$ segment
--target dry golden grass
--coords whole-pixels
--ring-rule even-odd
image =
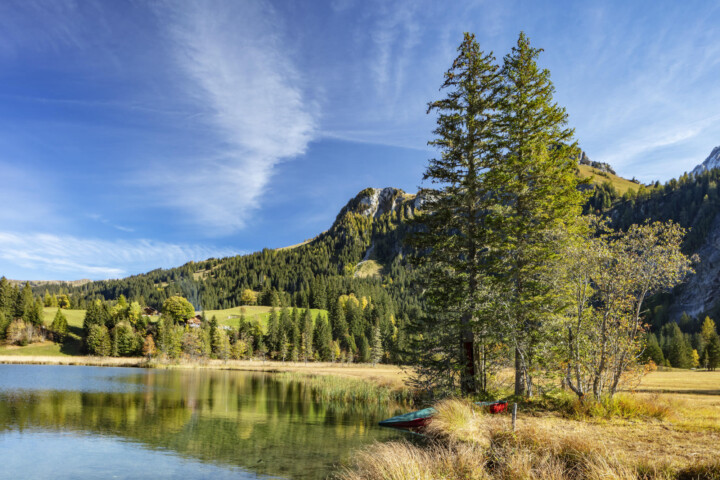
[[[360,379],[393,389],[405,388],[405,381],[409,373],[399,366],[379,364],[374,366],[370,364],[355,364],[320,362],[290,362],[251,360],[205,360],[201,361],[193,360],[176,360],[165,362],[155,359],[148,363],[144,357],[125,357],[59,356],[29,355],[25,356],[5,355],[0,355],[0,363],[44,364],[49,365],[125,366],[167,368],[196,369],[214,369],[263,372],[285,372],[315,375],[330,375]]]
[[[342,471],[338,476],[341,480],[435,480],[439,479],[456,480],[483,480],[491,478],[487,474],[482,453],[476,448],[468,444],[441,445],[437,443],[431,447],[422,448],[406,442],[391,442],[383,444],[377,444],[361,451],[355,456],[353,466]]]
[[[611,183],[618,193],[621,195],[630,190],[639,190],[640,185],[618,176],[610,173],[606,173],[588,165],[578,165],[579,176],[582,178],[591,178],[591,183],[596,184],[600,184],[607,182]]]
[[[98,366],[131,367],[146,366],[146,359],[135,357],[104,357],[82,356],[48,356],[32,355],[22,356],[0,355],[0,364],[29,364],[52,365],[75,365]]]
[[[416,445],[400,442],[371,446],[357,455],[352,466],[339,475],[342,480],[419,479],[550,479],[564,480],[597,479],[639,480],[682,479],[720,479],[720,464],[717,459],[717,439],[708,443],[707,455],[687,458],[669,457],[664,449],[651,439],[638,435],[649,426],[645,423],[622,427],[618,425],[584,422],[553,416],[522,418],[516,431],[512,431],[508,416],[479,414],[471,403],[449,399],[437,405],[438,413],[426,432],[430,437],[426,445]],[[627,447],[637,443],[644,451],[629,451]],[[685,438],[684,443],[697,442],[697,438]],[[662,434],[651,428],[653,438]],[[683,443],[679,437],[672,437],[671,441]]]
[[[421,446],[398,443],[372,446],[357,457],[352,468],[339,475],[343,480],[360,480],[424,478],[561,479],[632,479],[644,480],[679,479],[720,479],[720,372],[666,371],[647,375],[634,392],[625,392],[599,415],[580,412],[569,416],[561,412],[519,410],[517,430],[513,433],[509,415],[487,415],[463,400],[446,400],[435,406],[438,411],[426,432],[431,438],[429,445]],[[454,469],[452,465],[474,465],[471,475],[464,476],[462,468]],[[417,465],[421,465],[430,476],[412,476]]]
[[[333,375],[357,378],[396,388],[404,388],[406,380],[409,374],[406,369],[393,365],[378,364],[374,366],[370,364],[356,364],[321,362],[291,362],[252,360],[205,360],[201,362],[188,360],[182,360],[166,363],[154,360],[150,366],[162,368],[178,368],[201,369],[205,368],[231,370],[267,372],[281,372],[302,373],[316,375]]]

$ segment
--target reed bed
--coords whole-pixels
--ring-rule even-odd
[[[317,401],[330,402],[357,403],[368,405],[388,406],[397,405],[411,405],[413,401],[413,392],[404,386],[399,388],[394,384],[385,383],[380,380],[370,381],[359,378],[334,375],[317,375],[300,372],[282,372],[275,374],[274,379],[283,382],[298,382],[311,389],[314,397]]]

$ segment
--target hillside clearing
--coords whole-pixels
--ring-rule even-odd
[[[243,312],[247,321],[259,320],[263,329],[265,330],[272,307],[262,306],[243,306],[220,310],[207,310],[203,312],[208,320],[215,316],[219,324],[237,328],[239,324],[239,320]],[[310,309],[313,320],[314,321],[321,312],[326,316],[328,311],[317,309]],[[275,308],[279,315],[281,309]],[[297,309],[302,313],[304,309]]]
[[[354,275],[357,278],[377,278],[381,277],[381,273],[383,269],[383,265],[375,260],[366,260],[366,261],[359,262],[355,268]]]
[[[608,182],[614,187],[618,194],[622,195],[629,190],[639,190],[640,185],[631,181],[611,173],[603,172],[595,168],[588,165],[578,165],[579,175],[582,178],[591,178],[591,184],[599,185]]]
[[[68,322],[68,326],[81,328],[83,325],[83,321],[85,316],[86,310],[75,310],[63,309],[61,310]],[[49,326],[52,322],[58,309],[57,307],[45,307],[43,310],[43,320],[46,326]]]

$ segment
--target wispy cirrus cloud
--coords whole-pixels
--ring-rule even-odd
[[[243,227],[252,211],[259,206],[261,197],[277,163],[304,154],[315,133],[316,114],[306,100],[299,76],[280,33],[280,27],[270,5],[263,2],[189,2],[176,9],[164,7],[156,10],[161,22],[167,29],[179,70],[186,77],[181,86],[198,108],[198,128],[220,138],[213,150],[201,158],[186,158],[170,166],[164,165],[152,178],[162,179],[158,186],[163,195],[162,201],[187,212],[194,221],[220,233],[230,233]]]
[[[150,240],[107,240],[41,233],[0,232],[0,259],[5,270],[0,274],[11,278],[19,276],[14,272],[35,272],[36,278],[18,278],[21,279],[49,279],[70,280],[77,279],[78,275],[94,279],[115,278],[137,273],[160,267],[165,268],[173,267],[193,260],[198,261],[213,257],[219,258],[246,252],[195,245],[183,245]]]

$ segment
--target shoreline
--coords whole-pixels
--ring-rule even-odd
[[[404,385],[404,381],[408,375],[408,370],[396,365],[378,364],[374,366],[370,364],[354,364],[323,362],[290,362],[254,360],[204,360],[200,362],[185,360],[170,362],[159,361],[155,359],[149,361],[144,357],[105,357],[83,356],[36,356],[0,355],[0,364],[20,364],[119,367],[173,369],[201,369],[224,370],[276,373],[300,373],[310,375],[330,375],[359,378],[400,387]]]

